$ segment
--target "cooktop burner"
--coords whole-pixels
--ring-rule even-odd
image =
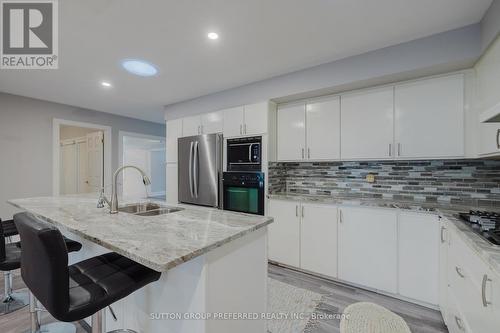
[[[500,245],[500,214],[493,212],[471,210],[469,213],[460,213],[459,215],[462,220],[475,232],[480,235],[491,243],[495,245]]]

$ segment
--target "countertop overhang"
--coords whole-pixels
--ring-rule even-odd
[[[9,200],[8,203],[30,213],[39,218],[62,228],[83,238],[124,256],[159,272],[164,272],[174,267],[266,226],[273,222],[273,218],[269,217],[231,212],[214,209],[183,206],[184,210],[163,215],[143,217],[122,212],[115,214],[109,214],[109,208],[96,208],[97,195],[67,195],[54,197],[41,197]]]

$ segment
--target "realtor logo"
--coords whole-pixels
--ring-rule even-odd
[[[1,35],[2,37],[0,55],[1,59],[0,64],[0,68],[5,69],[58,69],[57,0],[36,0],[26,1],[0,0]]]

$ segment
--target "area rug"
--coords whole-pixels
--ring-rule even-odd
[[[313,325],[310,321],[311,317],[319,303],[322,297],[320,294],[304,289],[300,288],[269,278],[268,281],[268,333],[302,333],[308,324]]]

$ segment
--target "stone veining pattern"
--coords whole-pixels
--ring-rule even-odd
[[[342,197],[369,198],[389,200],[455,204],[462,205],[500,207],[500,161],[490,160],[429,160],[427,161],[371,161],[349,162],[275,162],[269,164],[269,194],[287,193],[332,197]],[[368,174],[373,174],[376,182],[368,183],[365,179]]]
[[[57,197],[44,197],[10,200],[9,203],[55,225],[142,264],[157,271],[163,272],[263,227],[271,223],[273,219],[268,217],[236,213],[206,208],[192,208],[186,207],[181,211],[164,215],[143,217],[125,213],[109,214],[109,210],[96,208],[97,200],[95,196],[77,195],[70,195]]]

